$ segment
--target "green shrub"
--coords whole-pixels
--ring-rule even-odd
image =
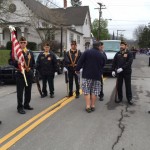
[[[8,60],[10,57],[10,50],[0,50],[0,66],[2,66],[8,64]]]
[[[12,42],[10,41],[8,41],[6,45],[6,49],[11,50],[12,48]]]
[[[28,42],[27,47],[28,49],[33,50],[33,51],[37,49],[37,44],[34,42]],[[6,49],[11,50],[12,48],[12,42],[10,41],[8,41],[6,45]]]

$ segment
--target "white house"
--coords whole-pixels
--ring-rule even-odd
[[[79,48],[82,52],[83,51],[91,45],[91,20],[90,16],[89,7],[87,6],[71,7],[57,8],[53,9],[49,8],[34,0],[7,0],[9,4],[9,8],[8,6],[9,11],[3,16],[2,17],[3,20],[7,20],[7,21],[0,23],[0,47],[2,46],[6,46],[7,42],[11,40],[10,32],[8,28],[9,25],[14,25],[16,28],[16,35],[18,39],[21,36],[25,36],[29,42],[35,42],[39,45],[45,38],[49,38],[53,40],[55,40],[61,43],[62,43],[60,47],[65,46],[67,50],[70,48],[70,44],[71,40],[76,40],[78,45],[78,50]],[[48,36],[50,35],[51,37]]]

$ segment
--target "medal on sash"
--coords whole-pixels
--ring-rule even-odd
[[[51,57],[49,57],[46,59],[50,61],[51,59]]]

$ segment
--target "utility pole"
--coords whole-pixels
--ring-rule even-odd
[[[106,6],[101,3],[97,3],[99,6],[99,8],[95,8],[95,9],[99,9],[99,21],[98,34],[98,42],[100,39],[100,32],[101,30],[100,23],[102,15],[102,9],[106,9],[107,8],[103,6]]]
[[[63,47],[63,26],[61,24],[61,38],[60,51],[60,57],[62,57]]]

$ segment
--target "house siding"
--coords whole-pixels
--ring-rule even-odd
[[[39,18],[33,14],[33,12],[20,0],[8,0],[10,4],[11,3],[14,3],[17,7],[17,9],[15,13],[20,14],[20,16],[10,13],[6,14],[5,19],[6,17],[8,21],[12,22],[16,22],[17,23],[13,25],[18,28],[17,37],[18,38],[20,38],[20,36],[24,36],[26,37],[28,41],[33,42],[37,42],[35,43],[40,44],[42,41],[42,39],[45,39],[45,36],[42,29],[41,31],[40,29],[39,33],[35,30],[38,28],[43,28],[42,22],[46,22],[40,18]],[[79,50],[84,51],[85,49],[85,44],[88,38],[89,40],[91,36],[90,19],[89,13],[88,12],[85,19],[83,25],[79,25],[75,26],[77,32],[74,32],[65,28],[63,30],[63,45],[68,49],[70,49],[70,41],[69,36],[70,38],[70,33],[73,33],[74,35],[74,39],[77,40],[77,36],[80,36],[80,43],[78,43],[78,49],[81,49]],[[2,27],[0,27],[0,46],[4,45],[4,47],[9,40],[10,42],[10,33],[8,29],[7,30],[5,37],[6,37],[5,39],[1,38],[3,37],[3,30],[4,32],[6,28]],[[56,30],[55,33],[55,40],[59,42],[61,42],[61,32],[60,30]],[[85,24],[86,18],[87,20],[87,24]],[[50,25],[51,24],[47,22],[47,24],[48,24]],[[33,17],[28,17],[29,15]],[[20,21],[20,25],[19,23]],[[39,34],[40,32],[40,36]],[[20,17],[21,16],[23,17]],[[24,22],[26,23],[23,23]],[[78,32],[80,33],[77,33]]]

